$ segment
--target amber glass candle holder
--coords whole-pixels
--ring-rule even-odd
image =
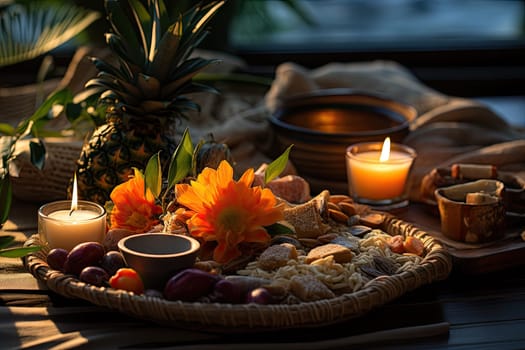
[[[409,205],[408,194],[409,187],[408,184],[413,163],[417,155],[413,149],[407,146],[395,143],[390,146],[390,154],[387,160],[381,161],[380,159],[383,143],[379,142],[368,142],[355,144],[347,148],[346,157],[347,172],[349,193],[353,199],[359,203],[366,204],[378,209],[387,210],[403,207]]]

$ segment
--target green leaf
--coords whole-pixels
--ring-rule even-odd
[[[0,236],[0,249],[7,247],[14,242],[15,238],[14,236],[8,235],[6,236]]]
[[[150,15],[142,3],[138,0],[129,0],[128,2],[131,8],[131,12],[134,18],[136,25],[136,27],[140,35],[140,39],[142,49],[144,56],[144,61],[147,62],[148,56],[151,40],[151,36],[152,20]]]
[[[37,142],[33,141],[30,141],[29,145],[30,149],[30,154],[31,162],[37,169],[41,170],[44,168],[45,162],[45,156],[46,152],[44,144],[39,139]]]
[[[8,166],[8,162],[10,159],[14,150],[14,146],[17,140],[17,136],[2,136],[0,139],[0,178],[7,173]]]
[[[162,28],[166,28],[169,27],[170,23],[170,17],[166,6],[164,2],[165,1],[159,0],[160,16],[159,15],[161,26]]]
[[[295,233],[293,229],[289,226],[278,222],[268,226],[264,226],[267,231],[271,236],[280,235],[291,235]]]
[[[157,48],[162,36],[162,32],[160,14],[160,9],[158,1],[153,1],[149,3],[149,11],[151,18],[151,38],[148,57],[148,63],[151,64],[154,60]]]
[[[0,123],[0,134],[2,134],[10,136],[14,136],[15,134],[15,128],[9,124],[5,123]]]
[[[268,183],[277,177],[283,172],[287,165],[290,151],[294,144],[292,144],[276,159],[266,167],[265,176],[264,181],[266,185]]]
[[[184,132],[183,136],[176,150],[173,154],[170,163],[168,171],[168,189],[172,187],[183,179],[187,176],[191,169],[192,158],[193,152],[193,145],[189,131],[188,127]]]
[[[4,8],[0,12],[0,59],[0,67],[30,60],[47,53],[72,39],[87,28],[91,24],[101,16],[98,12],[84,9],[66,2],[60,2],[60,4],[54,4],[47,1],[32,1],[29,5],[13,4]]]
[[[7,174],[0,178],[0,203],[3,203],[0,207],[0,227],[6,222],[10,212],[12,201],[12,188],[9,175]]]
[[[71,91],[67,88],[62,89],[58,90],[50,95],[39,107],[29,119],[29,121],[35,122],[48,117],[50,111],[55,104],[64,105],[69,102],[73,101],[73,95]]]
[[[15,258],[19,258],[33,252],[34,252],[38,251],[43,248],[39,246],[35,246],[31,247],[11,248],[0,250],[0,257]]]
[[[126,48],[127,43],[124,38],[112,33],[106,33],[105,36],[106,42],[113,52],[114,52],[120,57],[125,57],[125,59],[130,61],[136,64],[141,65],[143,64],[143,58],[141,54],[138,58],[133,54],[135,53],[130,53]]]
[[[140,52],[140,38],[137,37],[137,33],[134,28],[134,27],[127,17],[121,14],[126,13],[126,12],[122,7],[120,2],[115,0],[109,0],[105,2],[106,6],[106,12],[108,15],[109,22],[117,35],[125,39],[124,44],[127,52],[134,48]],[[143,57],[138,58],[132,54],[134,59],[133,63],[137,64],[141,64],[143,61]],[[101,69],[97,66],[98,70],[107,70],[105,69]]]
[[[167,30],[163,35],[160,41],[158,50],[153,60],[150,71],[146,72],[162,81],[165,80],[171,67],[171,62],[174,62],[178,49],[180,38],[182,34],[182,23],[177,22]]]
[[[162,173],[160,159],[160,152],[155,154],[149,159],[145,169],[144,175],[145,179],[145,190],[150,189],[155,197],[158,198],[161,192],[162,188]]]

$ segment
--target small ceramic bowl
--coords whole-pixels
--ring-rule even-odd
[[[385,137],[389,136],[393,142],[401,142],[408,135],[410,122],[416,118],[417,114],[416,110],[412,107],[390,99],[380,96],[348,89],[329,89],[291,97],[283,102],[282,106],[270,117],[270,123],[275,133],[277,147],[281,152],[291,144],[295,144],[289,156],[299,174],[309,180],[314,187],[317,182],[321,182],[325,189],[347,191],[345,156],[347,147],[356,143],[365,142],[384,141]],[[334,188],[325,188],[330,185]]]
[[[127,265],[137,271],[143,280],[146,289],[157,289],[162,290],[167,280],[180,270],[187,268],[192,267],[196,259],[200,246],[199,242],[195,239],[187,236],[163,233],[143,233],[125,237],[118,242],[118,247],[123,255]]]
[[[502,195],[504,190],[504,185],[501,181],[484,179],[471,182],[435,189],[435,195],[439,210],[441,222],[441,231],[447,237],[457,241],[472,243],[479,243],[491,241],[501,238],[504,234],[505,218],[505,207],[503,203]]]

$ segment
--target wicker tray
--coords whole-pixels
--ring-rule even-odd
[[[360,316],[399,297],[409,291],[430,283],[447,278],[452,268],[451,258],[442,245],[434,238],[420,229],[387,214],[381,229],[391,235],[416,236],[424,242],[426,254],[422,262],[413,269],[391,276],[380,276],[370,281],[360,290],[330,299],[286,305],[279,304],[273,305],[205,303],[172,301],[146,296],[139,296],[125,291],[89,285],[80,281],[74,277],[49,268],[46,262],[47,249],[26,256],[24,264],[34,277],[45,283],[49,289],[65,297],[84,299],[96,305],[103,306],[143,319],[166,325],[211,331],[228,332],[306,327],[328,325]],[[39,245],[38,235],[34,235],[26,241],[26,246]]]

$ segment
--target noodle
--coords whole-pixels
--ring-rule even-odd
[[[359,254],[354,253],[353,261],[343,264],[337,263],[332,255],[316,260],[310,263],[306,263],[306,252],[301,252],[297,260],[291,259],[283,266],[271,271],[267,271],[257,266],[257,261],[251,262],[243,269],[236,272],[240,275],[264,278],[272,281],[276,285],[288,287],[293,276],[300,275],[313,275],[335,293],[354,292],[362,288],[371,278],[362,272],[361,267],[374,266],[377,258],[384,258],[393,266],[395,273],[409,270],[421,262],[422,258],[412,254],[398,254],[391,251],[388,245],[388,241],[391,236],[376,228],[360,239],[356,238],[346,233],[340,233],[350,239],[355,239],[358,244]]]

